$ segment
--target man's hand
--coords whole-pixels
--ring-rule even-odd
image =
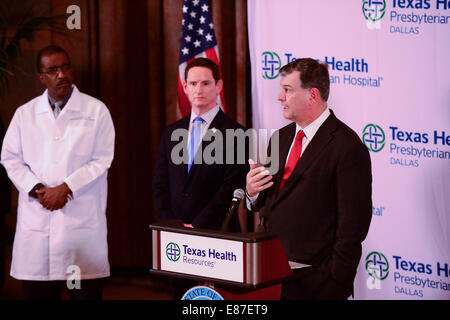
[[[41,204],[45,209],[52,211],[60,209],[64,207],[68,200],[69,195],[73,194],[72,192],[65,182],[62,184],[53,188],[48,188],[44,187],[37,190],[36,193]]]
[[[246,177],[246,186],[247,194],[252,197],[258,194],[262,191],[272,186],[273,184],[272,177],[267,169],[263,166],[257,167],[256,162],[250,158],[248,161],[250,165],[250,170]]]

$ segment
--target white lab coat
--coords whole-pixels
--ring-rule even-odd
[[[74,85],[73,93],[59,116],[55,119],[48,101],[47,90],[40,96],[30,101],[17,109],[5,136],[1,156],[1,162],[19,192],[18,214],[11,269],[11,276],[17,279],[28,280],[64,280],[68,278],[68,267],[74,265],[79,266],[81,279],[92,279],[110,276],[108,257],[106,216],[107,184],[107,172],[113,159],[115,132],[109,111],[101,101],[80,92]],[[37,199],[29,197],[28,193],[39,181],[50,188],[65,182],[73,192],[73,198],[62,209],[51,212],[43,208]]]

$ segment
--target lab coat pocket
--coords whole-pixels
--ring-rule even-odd
[[[64,211],[65,216],[66,214],[67,229],[75,230],[84,229],[97,229],[99,221],[98,220],[98,205],[96,200],[94,196],[90,195],[84,195],[79,198],[69,201]]]
[[[32,231],[47,232],[49,228],[50,211],[43,208],[39,201],[35,199],[29,200],[27,195],[21,195],[20,198],[18,212],[18,223],[21,230]]]
[[[70,144],[71,152],[75,154],[83,156],[87,156],[91,154],[93,148],[95,136],[94,127],[95,122],[93,118],[87,117],[74,117],[70,119],[70,128],[68,132]]]

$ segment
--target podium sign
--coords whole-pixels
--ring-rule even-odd
[[[161,266],[160,270],[187,274],[238,282],[243,282],[244,276],[243,269],[243,246],[242,242],[208,237],[160,231],[161,262]]]
[[[152,251],[153,251],[152,273],[217,283],[236,287],[256,289],[277,284],[293,275],[278,238],[272,233],[230,233],[213,230],[185,228],[182,222],[177,220],[170,220],[149,225],[152,232]]]

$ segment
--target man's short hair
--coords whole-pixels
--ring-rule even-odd
[[[185,70],[185,81],[187,80],[188,72],[191,68],[196,67],[205,67],[211,70],[216,83],[220,80],[220,73],[218,65],[213,61],[207,58],[196,58],[188,64]]]
[[[329,96],[330,86],[330,82],[328,69],[328,65],[324,63],[319,63],[318,61],[311,58],[304,58],[300,59],[297,59],[282,67],[279,72],[282,77],[295,71],[300,71],[300,86],[305,89],[317,88],[323,101],[327,101]]]
[[[67,52],[62,48],[58,46],[54,45],[49,45],[39,50],[39,51],[37,55],[36,64],[38,73],[42,72],[41,71],[41,60],[43,56],[46,56],[58,53],[62,53],[65,54],[69,61],[70,64],[70,58]]]

